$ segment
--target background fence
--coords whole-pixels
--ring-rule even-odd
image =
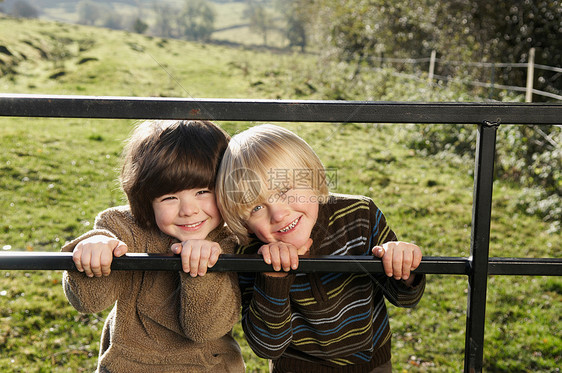
[[[562,276],[562,258],[489,258],[489,250],[494,158],[498,125],[562,125],[562,104],[484,103],[428,103],[258,100],[183,99],[163,98],[60,96],[0,94],[0,116],[153,119],[207,119],[220,121],[341,122],[368,123],[418,123],[473,124],[478,126],[473,193],[470,257],[424,257],[416,273],[467,275],[468,283],[464,372],[477,372],[482,371],[487,282],[488,275],[535,275]],[[12,251],[0,253],[0,270],[34,269],[39,270],[75,269],[70,253],[60,253]],[[347,256],[343,257],[310,257],[302,259],[298,272],[382,272],[381,261],[373,258]],[[180,258],[140,254],[129,254],[122,258],[116,258],[111,267],[116,270],[180,270]],[[267,271],[272,270],[257,256],[222,255],[213,271]]]
[[[424,58],[396,58],[370,57],[369,60],[374,61],[380,64],[389,64],[395,67],[398,65],[428,65],[427,74],[427,82],[432,83],[436,80],[441,80],[447,82],[456,82],[472,86],[488,88],[491,92],[495,89],[521,92],[525,92],[525,102],[533,102],[533,94],[557,100],[562,100],[562,91],[556,93],[539,90],[534,88],[534,84],[535,78],[542,79],[539,74],[535,74],[535,70],[551,71],[557,74],[552,78],[560,82],[559,87],[562,90],[562,67],[558,67],[539,64],[535,64],[534,60],[535,56],[535,49],[531,48],[529,52],[529,62],[513,63],[475,62],[469,62],[449,60],[436,57],[436,51],[432,51],[431,56]],[[482,76],[488,75],[490,78],[488,82],[484,82],[470,79],[462,79],[449,75],[440,75],[435,73],[437,65],[462,67],[465,71],[468,67],[473,67],[482,69],[486,69],[487,73],[481,73]],[[525,87],[501,84],[496,83],[496,76],[499,75],[497,70],[507,68],[521,68],[526,69],[526,74],[527,78]],[[407,77],[418,80],[422,78],[418,75],[413,74],[397,73],[398,75]]]

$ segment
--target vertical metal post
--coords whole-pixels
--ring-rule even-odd
[[[497,123],[486,122],[478,127],[478,136],[476,149],[472,222],[470,263],[471,267],[468,279],[468,300],[466,326],[464,373],[482,372],[485,320],[487,282],[491,213],[493,178]]]

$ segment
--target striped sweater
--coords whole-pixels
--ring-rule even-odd
[[[290,274],[285,277],[269,277],[259,273],[240,273],[239,278],[242,294],[242,324],[248,344],[258,356],[274,360],[274,372],[368,372],[391,359],[390,349],[391,332],[384,298],[399,307],[413,307],[419,302],[425,287],[425,276],[417,274],[412,288],[383,274],[364,273],[307,273]],[[312,255],[371,255],[372,247],[397,239],[393,231],[388,227],[384,216],[371,199],[361,196],[331,194],[327,203],[319,205],[319,216],[311,235],[314,241],[310,251]],[[239,248],[240,254],[255,254],[262,244],[255,238],[250,244]]]

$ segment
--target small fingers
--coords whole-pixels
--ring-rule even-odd
[[[402,274],[401,278],[406,281],[410,276],[410,272],[412,268],[412,266],[413,254],[411,250],[405,250],[403,253],[402,269],[401,270]]]
[[[310,246],[307,244],[299,249],[292,245],[281,242],[276,242],[268,245],[264,245],[258,250],[258,254],[262,255],[265,263],[270,264],[273,268],[274,271],[280,271],[282,270],[286,272],[290,271],[291,269],[296,270],[299,264],[299,251],[307,251]]]
[[[171,247],[171,251],[175,254],[181,254],[182,250],[182,243],[174,243]]]
[[[286,272],[290,271],[292,269],[298,269],[298,251],[296,247],[292,245],[283,243],[284,242],[279,242],[274,245],[275,249],[274,253],[275,257],[272,256],[272,260],[274,265],[274,271],[280,271],[281,269]]]
[[[193,247],[191,249],[191,255],[190,255],[188,260],[189,264],[189,272],[192,277],[196,277],[198,272],[199,266],[200,255],[201,253],[199,248]]]
[[[382,260],[386,276],[393,277],[397,280],[409,280],[411,273],[411,271],[417,268],[421,262],[422,256],[420,248],[416,245],[411,243],[397,241],[395,242],[388,242],[380,246],[374,247],[372,251],[375,256],[382,256]]]
[[[385,253],[385,249],[381,246],[374,246],[372,250],[373,255],[374,255],[379,258],[381,258],[383,257]]]
[[[128,247],[124,242],[120,241],[118,241],[117,245],[113,252],[113,255],[117,257],[118,257],[122,256],[128,252]]]
[[[402,270],[403,268],[404,253],[403,251],[398,249],[394,249],[393,251],[392,264],[392,273],[394,277],[396,280],[400,280],[402,278],[403,274]]]
[[[289,271],[291,269],[295,270],[298,268],[299,262],[299,255],[298,250],[291,250],[291,248],[288,248],[288,262],[284,268],[285,271]]]
[[[81,250],[78,245],[74,250],[72,255],[73,261],[77,270],[80,272],[84,272],[84,269],[81,260],[82,250]]]
[[[413,254],[413,258],[412,263],[411,270],[415,270],[420,265],[422,258],[422,253],[420,248],[416,246],[414,249]]]
[[[211,254],[209,258],[208,265],[209,268],[213,267],[216,263],[217,262],[222,251],[219,244],[217,243],[215,243],[211,248]]]
[[[286,245],[282,243],[274,243],[265,246],[263,251],[264,257],[264,261],[272,266],[274,271],[279,271],[286,268],[289,261],[290,261],[289,254],[286,249],[285,250]],[[290,262],[289,267],[290,269]]]
[[[108,251],[102,251],[100,257],[100,267],[101,275],[106,276],[110,275],[111,269],[111,265],[113,257],[112,253]]]
[[[385,246],[383,250],[384,250],[383,256],[382,257],[383,267],[387,276],[392,278],[393,274],[393,258],[394,250],[392,246]]]
[[[207,245],[200,247],[199,253],[199,257],[197,263],[195,276],[200,275],[198,276],[202,276],[206,274],[208,267],[209,260],[212,252],[211,247]],[[191,264],[192,266],[192,271],[191,275],[193,276],[193,264],[194,266],[193,260]]]
[[[80,257],[81,264],[85,274],[89,277],[93,277],[95,275],[94,274],[91,267],[92,267],[92,257],[90,251],[86,250],[85,249],[82,253],[81,258]]]
[[[221,253],[221,249],[219,244],[215,242],[204,240],[192,240],[181,243],[172,245],[171,250],[176,253],[180,253],[182,261],[182,269],[185,273],[189,273],[193,277],[205,275],[210,267],[215,265]]]
[[[110,275],[111,270],[111,264],[113,259],[113,255],[120,256],[126,253],[128,249],[125,243],[114,238],[102,235],[95,235],[85,239],[77,244],[73,251],[73,261],[78,271],[82,272],[89,277],[98,277]]]
[[[291,268],[296,269],[298,266],[298,255],[295,248],[293,251],[292,249],[286,245],[281,245],[279,253],[280,257],[280,264],[283,270],[287,272],[291,270]]]
[[[190,273],[190,268],[191,270],[190,264],[190,260],[192,248],[191,245],[187,244],[183,244],[181,248],[178,250],[181,250],[181,254],[182,270],[186,273]]]
[[[258,254],[261,254],[265,263],[270,264],[272,263],[270,249],[268,245],[264,245],[258,250]]]
[[[102,252],[100,252],[96,254],[98,255],[93,255],[91,256],[90,267],[91,271],[95,277],[100,277],[103,275],[102,270],[101,260],[102,256]]]
[[[280,249],[279,245],[269,245],[270,264],[271,264],[275,272],[276,271],[280,271],[281,269],[281,258]]]

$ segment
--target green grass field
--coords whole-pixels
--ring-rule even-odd
[[[310,56],[282,55],[147,37],[128,33],[40,21],[20,21],[0,17],[0,42],[11,54],[0,53],[0,93],[15,93],[189,97],[315,99],[334,98],[344,80],[320,70],[320,62]],[[0,208],[1,212],[0,249],[15,251],[58,251],[64,242],[90,229],[97,211],[125,202],[116,180],[122,144],[135,122],[124,120],[5,118],[0,118]],[[400,239],[416,242],[427,256],[469,256],[473,180],[471,174],[474,162],[448,157],[424,157],[404,145],[417,125],[374,125],[309,123],[284,123],[310,143],[327,167],[338,169],[337,192],[369,195],[377,202]],[[73,309],[63,295],[60,271],[0,271],[0,372],[77,372],[94,370],[105,313],[84,316]],[[560,332],[562,309],[562,277],[490,276],[489,281],[484,356],[485,372],[557,372],[562,364],[562,336]],[[461,372],[463,365],[467,280],[464,276],[429,275],[426,293],[416,310],[389,308],[393,333],[393,362],[396,372]],[[518,210],[514,201],[520,193],[520,186],[495,181],[490,256],[560,258],[561,231],[549,231],[549,225]],[[406,101],[460,97],[477,100],[462,92],[428,92],[426,88],[394,80],[380,71],[370,86],[361,87],[368,99]],[[239,326],[234,329],[243,350],[249,372],[266,372],[266,362],[256,357],[246,344]],[[223,126],[231,135],[254,123],[222,122]],[[366,99],[347,90],[351,98]]]

